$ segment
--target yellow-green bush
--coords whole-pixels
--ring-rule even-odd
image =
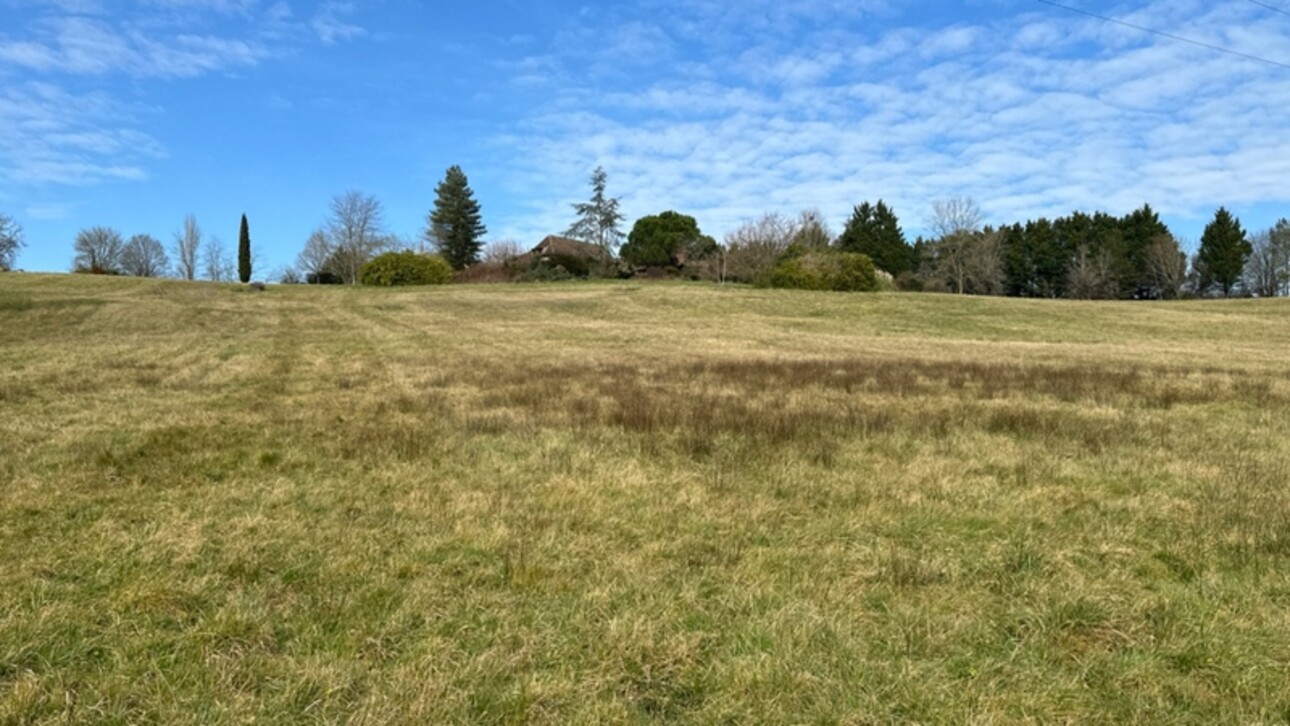
[[[445,259],[437,255],[427,255],[409,251],[385,253],[376,257],[361,268],[358,279],[362,285],[377,286],[437,285],[449,283],[453,277],[452,267]]]
[[[878,289],[876,270],[870,258],[865,254],[827,250],[813,250],[808,252],[795,246],[782,258],[770,275],[769,285],[774,288],[870,292]]]

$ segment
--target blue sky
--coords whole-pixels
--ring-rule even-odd
[[[590,4],[552,0],[307,2],[268,0],[0,0],[0,210],[21,222],[28,238],[17,265],[28,270],[67,270],[77,229],[100,224],[169,241],[187,213],[231,247],[243,212],[249,216],[260,276],[292,263],[334,195],[355,188],[382,200],[391,233],[417,239],[446,167],[462,165],[481,203],[491,239],[512,239],[527,246],[571,223],[570,203],[586,198],[589,171],[602,164],[629,220],[672,208],[692,215],[716,238],[764,212],[820,208],[837,231],[857,202],[882,198],[895,207],[910,238],[922,231],[932,200],[956,195],[976,198],[989,222],[1004,223],[1079,209],[1124,213],[1148,201],[1192,245],[1219,204],[1234,210],[1249,229],[1267,227],[1290,210],[1290,71],[1167,39],[1027,0],[906,3],[876,0],[644,0]],[[1290,64],[1290,16],[1241,0],[1068,0],[1069,5],[1204,42]]]

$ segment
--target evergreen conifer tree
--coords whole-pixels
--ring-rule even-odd
[[[454,165],[447,170],[444,180],[436,188],[436,198],[425,233],[426,239],[434,244],[437,250],[455,269],[459,270],[478,262],[482,244],[482,237],[488,232],[483,224],[479,204],[474,198],[466,176],[459,166]]]
[[[1229,296],[1241,278],[1247,259],[1254,250],[1239,222],[1226,208],[1219,207],[1213,220],[1204,229],[1195,263],[1199,291],[1203,293],[1217,287],[1225,297]]]
[[[593,192],[591,199],[585,203],[572,204],[579,218],[565,231],[565,235],[571,238],[596,244],[609,254],[613,255],[625,236],[619,227],[624,218],[619,209],[619,199],[606,197],[607,175],[602,167],[597,167],[592,174],[591,181]]]
[[[915,269],[917,260],[913,247],[907,243],[895,213],[880,199],[876,205],[872,205],[867,201],[854,208],[852,216],[836,244],[841,251],[863,253],[871,258],[876,266],[894,276]]]
[[[1170,235],[1170,231],[1150,205],[1144,203],[1143,207],[1118,220],[1123,242],[1123,252],[1119,267],[1122,274],[1122,296],[1131,297],[1138,288],[1151,285],[1151,277],[1149,269],[1147,252],[1154,241],[1163,236]]]
[[[240,281],[244,284],[250,282],[252,271],[252,266],[250,242],[249,229],[247,217],[243,213],[241,220],[239,236],[238,255],[238,272]]]

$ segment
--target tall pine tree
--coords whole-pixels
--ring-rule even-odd
[[[1253,249],[1238,219],[1221,206],[1213,219],[1204,229],[1195,263],[1199,291],[1205,294],[1216,287],[1225,297],[1229,296],[1241,278],[1247,260]]]
[[[250,281],[252,273],[252,266],[250,242],[249,229],[247,217],[243,213],[241,220],[239,236],[238,257],[238,272],[240,281],[244,284]]]
[[[880,199],[876,205],[872,205],[867,201],[854,208],[852,216],[836,244],[841,251],[863,253],[872,259],[876,267],[894,276],[915,269],[917,260],[913,247],[906,240],[895,213]]]
[[[596,244],[610,255],[614,254],[625,236],[618,225],[625,219],[619,210],[619,198],[606,197],[607,175],[602,167],[597,167],[592,174],[591,181],[593,192],[591,199],[585,203],[572,204],[578,218],[564,234],[571,238]]]
[[[429,216],[425,237],[454,268],[459,270],[478,262],[483,238],[487,231],[483,224],[479,204],[474,198],[466,176],[459,166],[453,165],[447,171],[444,179],[436,188],[436,198],[433,209]]]

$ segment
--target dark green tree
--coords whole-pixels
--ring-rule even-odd
[[[1145,205],[1117,221],[1123,242],[1122,257],[1118,267],[1121,274],[1121,297],[1133,297],[1140,288],[1149,288],[1153,285],[1148,251],[1158,239],[1171,235],[1170,231],[1150,205]]]
[[[871,259],[876,267],[894,276],[917,269],[917,259],[914,249],[906,240],[895,213],[880,199],[875,206],[865,202],[853,208],[853,214],[836,243],[837,248],[842,251],[865,254]]]
[[[238,251],[238,272],[240,281],[244,284],[250,282],[252,271],[251,244],[247,217],[244,213],[241,218]]]
[[[1053,225],[1058,247],[1064,256],[1064,281],[1061,287],[1061,294],[1067,297],[1086,299],[1112,299],[1131,296],[1136,286],[1136,273],[1127,256],[1119,219],[1100,211],[1092,215],[1076,212],[1054,221]]]
[[[1148,203],[1144,204],[1141,209],[1136,209],[1120,219],[1120,232],[1124,240],[1125,266],[1126,276],[1121,281],[1121,290],[1125,297],[1132,297],[1139,288],[1149,288],[1152,284],[1148,252],[1154,241],[1170,235],[1169,229]]]
[[[685,260],[695,260],[716,252],[718,248],[714,239],[702,234],[694,217],[669,210],[657,215],[643,217],[637,220],[620,252],[622,259],[632,265],[662,267],[683,265]]]
[[[483,224],[479,204],[474,198],[466,176],[459,166],[453,165],[447,171],[444,179],[436,188],[436,198],[433,209],[429,216],[425,237],[454,268],[459,270],[478,262],[482,244],[482,237],[488,232]]]
[[[1240,280],[1247,260],[1253,249],[1238,219],[1221,206],[1217,211],[1213,220],[1205,227],[1194,265],[1197,275],[1198,291],[1206,293],[1216,288],[1227,298]]]
[[[1061,220],[1056,223],[1044,218],[1021,225],[1017,224],[1000,230],[1003,248],[1005,285],[1006,294],[1014,296],[1051,298],[1061,296],[1068,255],[1057,227]]]

